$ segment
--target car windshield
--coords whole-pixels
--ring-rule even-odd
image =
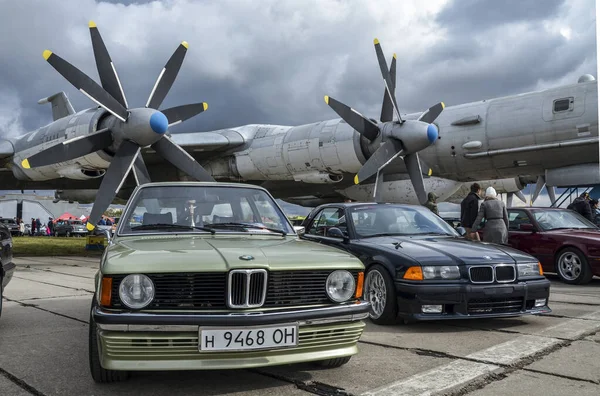
[[[535,219],[539,225],[543,230],[564,229],[598,229],[596,225],[595,225],[579,214],[571,210],[565,210],[535,210],[533,213]]]
[[[388,235],[439,235],[460,236],[450,225],[427,209],[419,207],[407,207],[381,204],[365,206],[350,207],[349,210],[356,233],[359,238]]]
[[[84,224],[80,221],[71,221],[71,224],[74,225],[82,225]]]
[[[0,219],[0,222],[4,224],[16,224],[16,221],[13,219]]]
[[[120,222],[119,234],[184,232],[195,233],[257,233],[278,235],[295,234],[289,221],[270,195],[258,188],[209,186],[199,184],[181,186],[177,185],[151,186],[142,188],[132,197]]]

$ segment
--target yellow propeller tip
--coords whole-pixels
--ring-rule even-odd
[[[393,55],[394,60],[395,59],[397,59],[397,56],[395,52]]]
[[[97,26],[95,22],[91,20],[90,20],[88,25],[90,29],[91,28],[96,28]]]
[[[359,183],[358,175],[355,175],[354,179],[354,183],[356,184],[360,184]]]
[[[88,231],[93,231],[95,228],[95,226],[89,222],[87,222],[86,227]]]
[[[374,40],[374,44],[376,45],[379,44],[379,41],[376,37]]]
[[[329,102],[329,96],[325,95],[324,98],[326,104],[330,103]]]
[[[30,169],[30,163],[29,165],[28,159],[24,159],[21,164],[23,168],[28,169]]]
[[[203,109],[205,112],[208,108],[208,103],[204,102],[203,105]]]
[[[44,50],[43,52],[43,56],[45,60],[49,60],[47,59],[52,55],[52,51],[48,50]]]
[[[431,176],[432,174],[432,169],[429,169],[428,172],[428,176]]]
[[[441,105],[444,110],[445,107],[445,103],[443,102],[441,102]]]
[[[187,41],[182,41],[181,45],[183,45],[186,49],[189,48],[189,45]]]

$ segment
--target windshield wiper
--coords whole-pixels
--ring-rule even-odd
[[[441,235],[452,236],[454,235],[446,233],[440,232],[427,232],[423,233],[415,233],[412,235]]]
[[[407,236],[412,234],[402,233],[375,233],[377,234],[373,234],[361,236],[363,238],[381,237],[384,236]]]
[[[159,223],[157,224],[149,224],[137,226],[131,228],[132,231],[143,230],[171,229],[183,229],[192,230],[196,229],[209,232],[214,235],[216,231],[214,229],[207,227],[186,225]]]
[[[250,223],[229,222],[225,223],[214,223],[210,225],[215,228],[222,227],[237,227],[250,228],[266,230],[286,236],[287,232],[281,229],[267,227],[255,224]]]

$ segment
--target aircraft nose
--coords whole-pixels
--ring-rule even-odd
[[[159,134],[163,134],[167,131],[168,127],[168,120],[166,116],[161,112],[157,111],[150,117],[150,121],[149,121],[151,129],[156,133]]]
[[[430,143],[434,143],[434,142],[438,137],[438,128],[433,124],[429,124],[427,128],[427,137]]]

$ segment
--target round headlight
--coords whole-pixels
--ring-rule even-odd
[[[330,299],[336,302],[342,302],[351,298],[355,290],[355,280],[350,272],[343,270],[336,270],[329,275],[326,282],[326,291]]]
[[[121,281],[119,289],[119,295],[123,304],[132,309],[141,309],[148,305],[154,299],[155,289],[153,283],[149,277],[139,274],[133,274],[127,276]]]

